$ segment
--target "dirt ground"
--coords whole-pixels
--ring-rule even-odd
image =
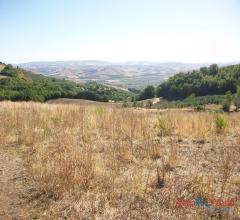
[[[38,219],[43,213],[43,206],[41,204],[41,196],[34,187],[32,180],[28,176],[25,170],[23,162],[23,155],[21,151],[17,146],[13,145],[9,146],[0,146],[0,219],[8,220],[34,219]]]

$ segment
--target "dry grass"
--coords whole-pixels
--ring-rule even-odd
[[[25,164],[29,173],[42,193],[52,198],[52,202],[47,208],[44,217],[49,219],[66,217],[70,219],[209,219],[229,219],[240,216],[239,203],[236,202],[230,213],[213,210],[185,208],[175,208],[176,199],[194,199],[198,196],[208,199],[218,198],[238,200],[240,195],[240,165],[239,161],[240,151],[240,113],[222,115],[227,122],[227,127],[220,135],[216,131],[214,114],[207,112],[202,113],[174,111],[161,113],[154,112],[103,106],[23,103],[0,102],[0,145],[17,144],[26,150]]]

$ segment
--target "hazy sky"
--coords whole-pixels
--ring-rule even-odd
[[[174,61],[193,62],[240,61],[240,0],[0,0],[0,25],[1,29],[0,36],[0,61],[11,63],[51,60],[84,60],[93,59],[111,61]]]

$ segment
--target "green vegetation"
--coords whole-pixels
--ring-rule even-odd
[[[222,104],[222,107],[223,111],[228,112],[230,111],[232,100],[231,93],[229,90],[226,94],[225,99]]]
[[[157,96],[165,98],[171,100],[182,100],[188,97],[192,94],[195,94],[196,96],[217,95],[222,95],[229,91],[235,93],[237,89],[238,82],[240,78],[240,65],[234,65],[226,67],[219,68],[215,63],[208,68],[206,67],[200,68],[200,71],[195,70],[191,72],[187,73],[181,73],[177,74],[169,79],[158,86],[157,91]]]
[[[226,121],[220,114],[216,114],[215,117],[215,119],[214,119],[216,131],[218,134],[223,133],[227,126],[227,122]]]
[[[221,104],[225,99],[225,95],[216,95],[202,96],[196,97],[192,95],[191,96],[183,100],[172,101],[168,101],[164,103],[156,104],[154,106],[155,108],[159,108],[163,109],[168,108],[179,108],[190,107],[194,107],[196,111],[200,108],[199,106],[201,106],[202,111],[204,109],[204,105],[209,104]]]
[[[168,119],[162,115],[161,114],[158,118],[158,123],[159,133],[158,135],[162,136],[166,135],[170,135],[171,133],[171,131],[172,129]]]
[[[99,114],[97,115],[103,115],[105,112],[105,108],[101,106],[99,106],[96,108],[96,112]]]
[[[140,94],[138,98],[138,100],[150,99],[155,97],[155,90],[154,86],[149,85],[149,86],[146,87]]]
[[[140,105],[137,101],[154,98],[156,96],[160,96],[168,100],[159,104],[146,103],[146,107],[163,108],[179,108],[191,106],[197,111],[203,111],[206,104],[222,104],[223,111],[229,111],[232,103],[235,105],[237,110],[240,108],[240,87],[238,87],[240,80],[240,65],[236,65],[219,68],[215,63],[208,68],[203,66],[199,71],[195,70],[189,73],[181,73],[177,74],[158,86],[156,90],[154,86],[149,85],[142,91],[131,89],[131,93],[92,82],[83,85],[68,81],[47,77],[27,71],[19,68],[15,68],[11,65],[5,65],[1,63],[2,67],[0,74],[0,100],[10,100],[15,101],[22,100],[31,101],[29,100],[43,102],[50,99],[63,98],[72,98],[83,99],[106,102],[110,100],[117,101],[131,100],[133,102],[132,106],[136,107]],[[128,101],[124,101],[123,106],[128,105]]]
[[[215,63],[209,67],[203,67],[198,70],[193,70],[192,72],[184,73],[179,73],[170,78],[158,86],[155,92],[157,97],[163,97],[166,101],[154,105],[154,108],[179,108],[191,106],[197,111],[203,111],[206,104],[222,104],[223,111],[230,111],[231,104],[234,103],[235,104],[237,111],[240,107],[240,87],[237,86],[240,84],[240,65],[235,65],[219,68]],[[139,100],[141,100],[149,98],[153,98],[154,86],[149,86],[141,92],[139,96]]]
[[[6,65],[0,73],[0,100],[25,101],[37,101],[42,102],[50,99],[63,98],[73,98],[86,99],[90,100],[107,102],[108,100],[112,100],[117,101],[124,100],[129,97],[133,96],[133,94],[129,92],[122,91],[102,85],[95,83],[89,83],[82,85],[73,82],[47,77],[29,72],[19,68],[15,68],[11,65]]]
[[[205,106],[203,105],[198,105],[194,107],[194,110],[198,112],[203,111],[205,111]]]
[[[145,105],[146,108],[152,108],[153,104],[154,103],[150,100],[149,99]]]
[[[124,100],[122,104],[122,107],[125,108],[129,107],[129,105],[127,101],[128,100]]]
[[[237,112],[240,108],[240,86],[237,87],[237,92],[235,97],[234,98],[234,104],[236,107]]]

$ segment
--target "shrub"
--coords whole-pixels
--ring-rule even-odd
[[[240,107],[240,97],[239,97],[234,100],[234,104],[236,107],[236,111],[239,111]]]
[[[224,101],[222,105],[222,108],[224,112],[229,112],[230,110],[230,104],[228,102]]]
[[[194,107],[194,110],[198,112],[203,111],[205,111],[205,106],[201,105],[198,105]]]
[[[220,114],[216,114],[215,117],[215,119],[214,119],[216,131],[218,134],[223,133],[227,126],[227,122],[226,121]]]
[[[105,112],[105,108],[101,106],[98,106],[96,109],[97,114],[101,115]]]
[[[160,134],[161,136],[169,134],[171,130],[170,127],[169,123],[168,123],[167,119],[162,116],[158,118],[158,127],[160,131]]]
[[[237,92],[235,97],[234,100],[234,105],[236,106],[236,110],[237,112],[240,108],[240,86],[237,87]]]
[[[136,98],[133,98],[133,102],[132,107],[137,107],[138,103],[137,104]]]
[[[231,93],[229,90],[226,94],[226,96],[224,101],[222,105],[222,107],[223,111],[228,112],[230,111],[230,109],[232,101]]]
[[[122,104],[122,107],[125,108],[129,107],[129,105],[127,101],[125,99]]]
[[[137,107],[142,108],[144,107],[143,102],[137,102]]]
[[[147,108],[151,108],[153,104],[154,103],[150,100],[149,99],[145,106]]]

